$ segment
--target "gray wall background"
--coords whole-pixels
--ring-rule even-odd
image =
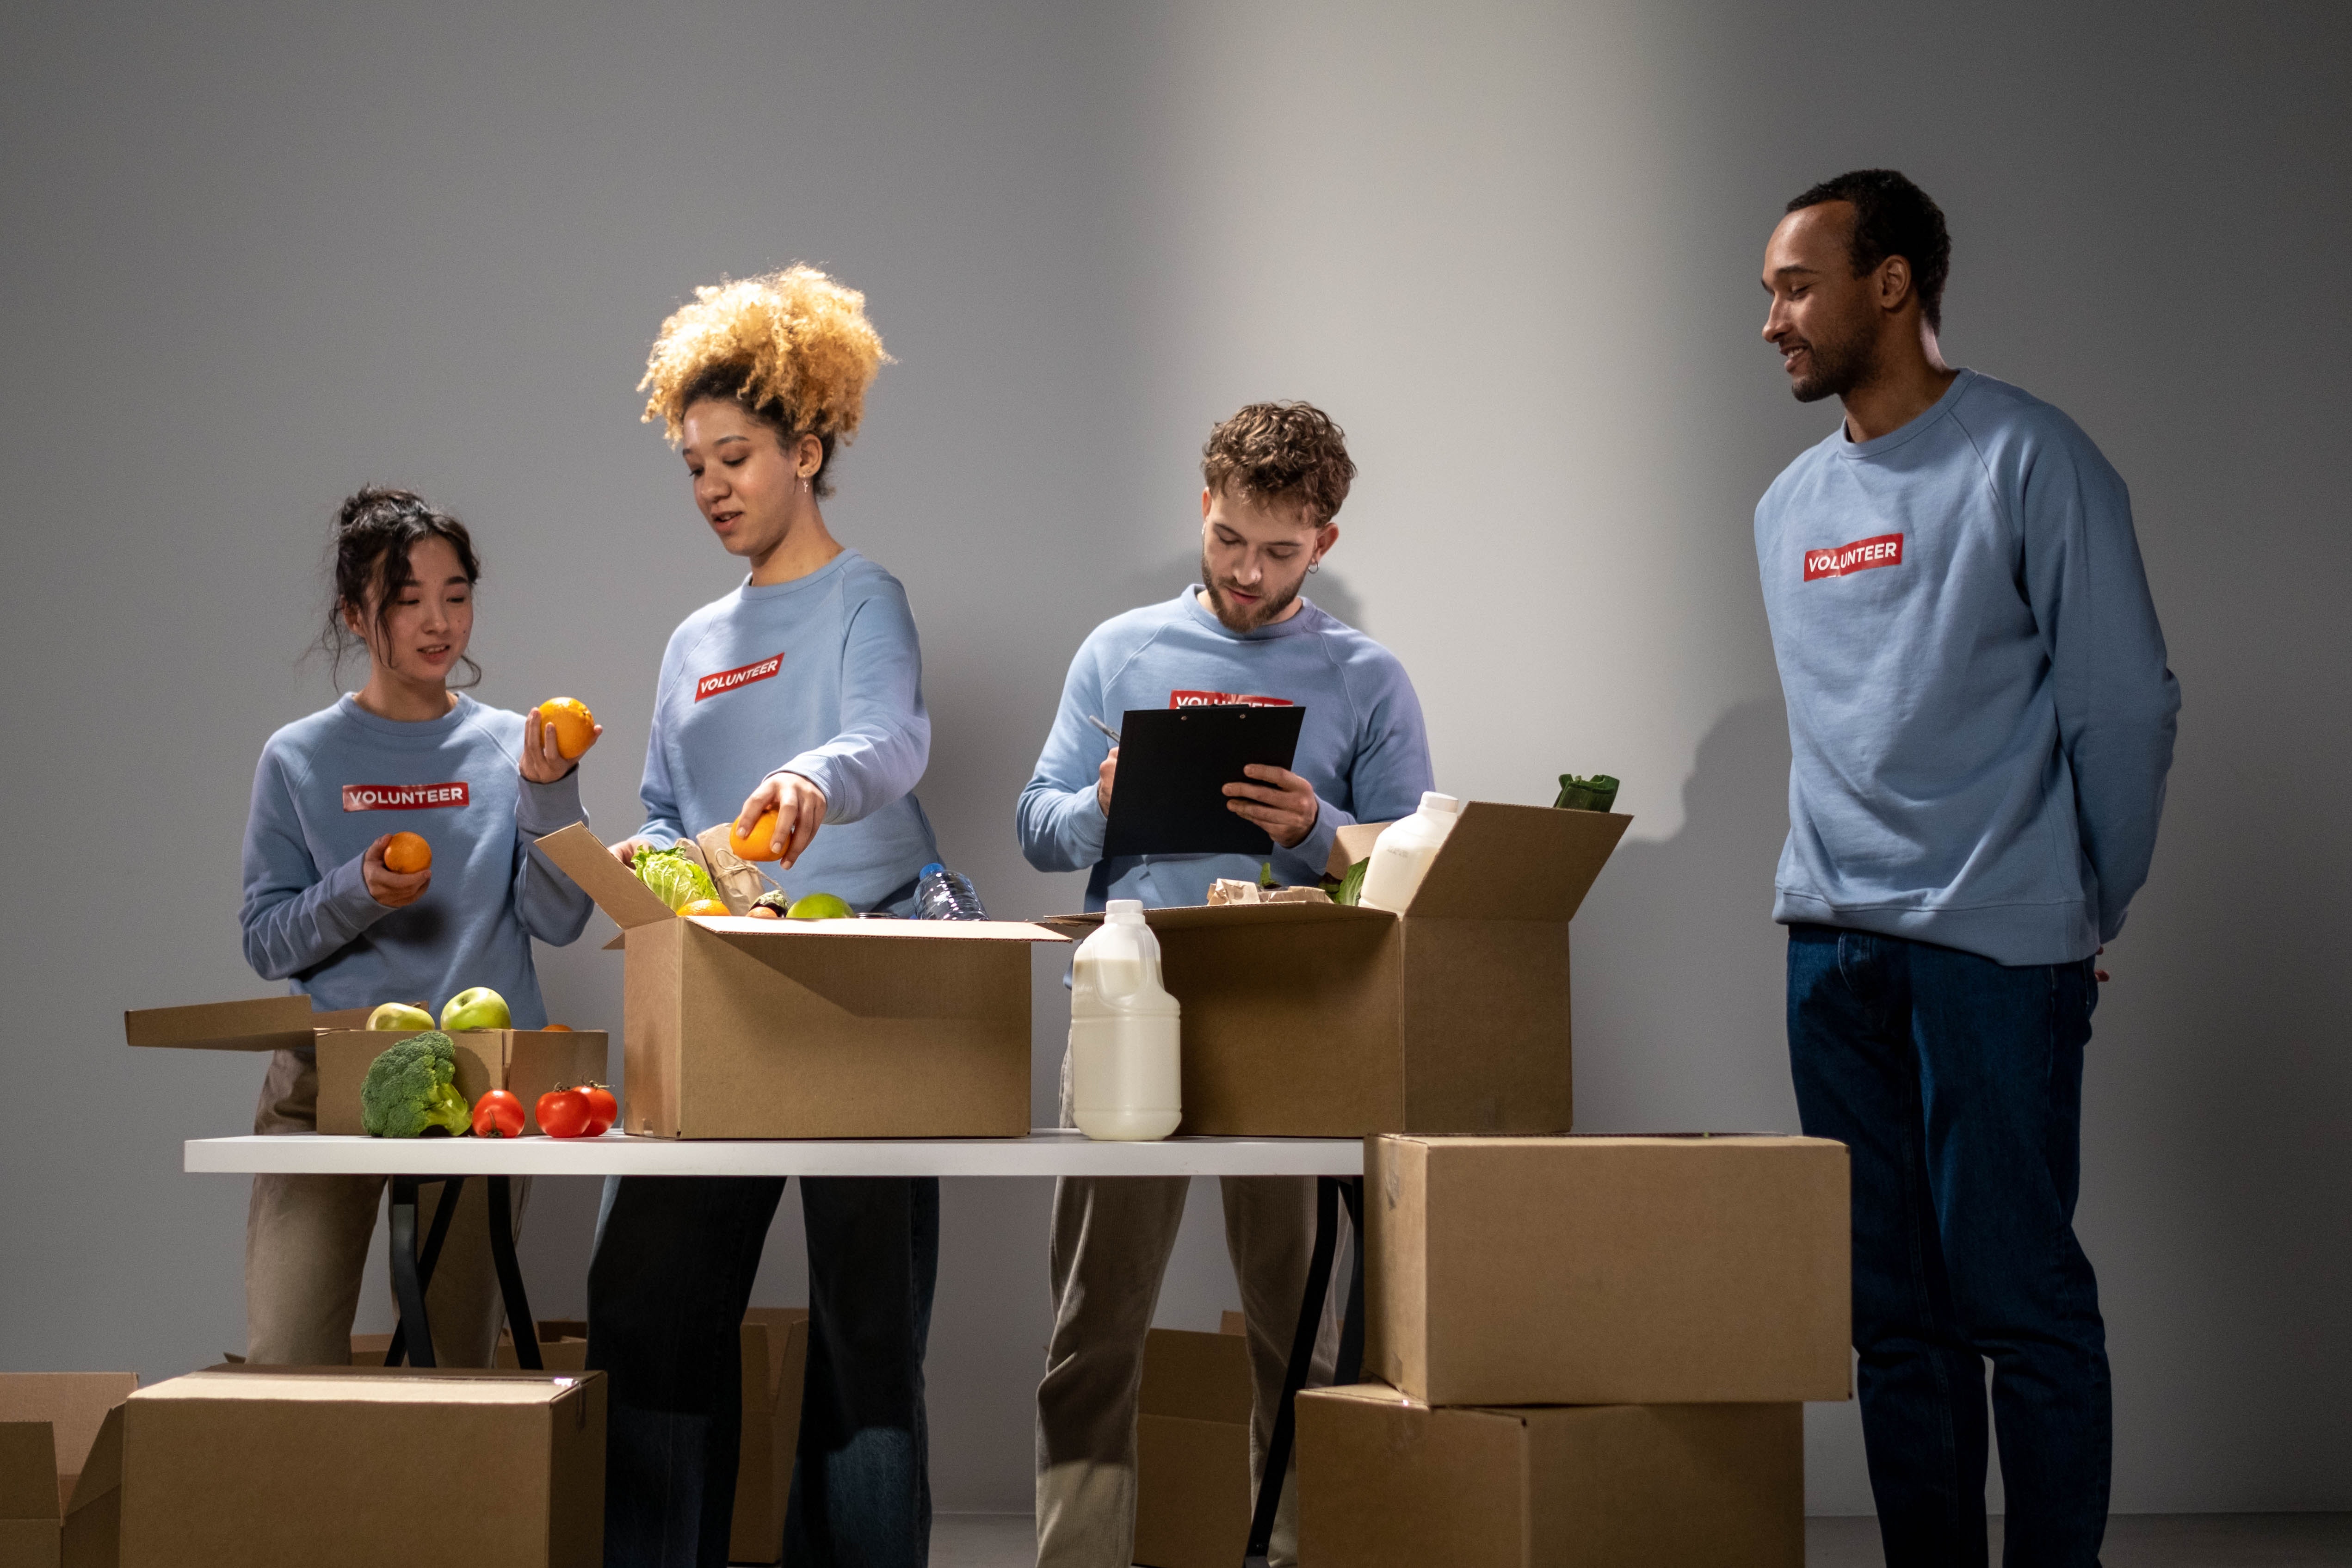
[[[297,658],[321,615],[320,546],[334,502],[362,480],[415,486],[471,521],[488,562],[476,644],[492,703],[581,695],[609,726],[584,794],[607,837],[630,829],[655,666],[669,627],[734,579],[630,390],[654,328],[694,284],[805,258],[863,287],[893,353],[829,518],[907,583],[926,637],[936,746],[922,793],[947,852],[1007,914],[1074,907],[1080,884],[1023,866],[1009,822],[1075,644],[1101,617],[1181,587],[1195,553],[1194,452],[1212,420],[1251,397],[1309,396],[1344,421],[1364,470],[1319,597],[1403,656],[1430,709],[1441,784],[1466,795],[1536,802],[1560,770],[1618,772],[1638,825],[1579,921],[1579,1121],[1585,1129],[1791,1127],[1769,880],[1783,825],[1784,729],[1748,542],[1753,497],[1835,414],[1791,405],[1758,331],[1760,244],[1788,195],[1846,166],[1903,166],[1944,203],[1958,237],[1947,351],[2065,406],[2123,469],[2188,707],[2156,876],[2117,944],[2088,1077],[2082,1232],[2103,1277],[2116,1368],[2119,1510],[2352,1509],[2347,1170],[2345,700],[2347,15],[2340,6],[1601,4],[1574,7],[1188,4],[1112,9],[1041,1],[979,6],[16,5],[0,23],[0,448],[5,796],[18,875],[0,915],[10,1007],[10,1131],[0,1142],[0,1366],[179,1372],[241,1345],[243,1181],[180,1174],[178,1142],[247,1125],[258,1060],[121,1047],[121,1008],[261,994],[236,943],[236,855],[253,758],[270,730],[332,697],[325,668]],[[1025,1509],[1030,1398],[1045,1326],[1044,1184],[951,1184],[932,1366],[935,1485],[943,1509]],[[541,1183],[525,1257],[543,1311],[580,1308],[593,1184]],[[1160,1319],[1205,1328],[1234,1298],[1209,1193],[1198,1192]],[[591,938],[542,960],[557,1016],[617,1026],[620,963]],[[1851,1405],[1811,1411],[1814,1509],[1868,1509]],[[801,1300],[800,1227],[787,1205],[760,1299]],[[1038,963],[1040,1112],[1066,1017],[1054,964]]]

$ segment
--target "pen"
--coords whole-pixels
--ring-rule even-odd
[[[1110,741],[1115,747],[1121,743],[1119,732],[1110,727],[1098,717],[1090,713],[1085,716],[1088,722],[1102,734]]]

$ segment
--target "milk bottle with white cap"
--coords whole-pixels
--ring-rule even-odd
[[[1079,945],[1073,963],[1069,1060],[1073,1120],[1089,1138],[1107,1141],[1152,1141],[1171,1134],[1181,1121],[1180,1005],[1162,985],[1160,947],[1138,900],[1110,900],[1103,924]]]
[[[1458,819],[1460,802],[1454,796],[1425,791],[1416,812],[1385,828],[1374,842],[1359,899],[1360,905],[1402,914],[1407,908],[1438,851]]]

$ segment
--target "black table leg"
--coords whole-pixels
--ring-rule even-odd
[[[509,1178],[502,1174],[488,1176],[489,1245],[504,1302],[519,1366],[526,1370],[543,1370],[543,1363],[515,1251],[511,1219]]]
[[[430,1367],[436,1365],[424,1297],[454,1216],[465,1177],[442,1178],[442,1189],[421,1257],[415,1248],[418,1190],[424,1177],[395,1175],[392,1179],[390,1263],[400,1319],[386,1352],[385,1366],[398,1366],[405,1355],[413,1366]]]
[[[1307,1382],[1328,1292],[1337,1239],[1337,1211],[1343,1197],[1355,1232],[1346,1315],[1334,1371],[1338,1384],[1354,1383],[1360,1374],[1364,1251],[1361,1224],[1361,1177],[1318,1177],[1316,1235],[1302,1305],[1276,1421],[1266,1453],[1245,1552],[1244,1568],[1266,1568],[1271,1540],[1294,1442],[1296,1397]]]

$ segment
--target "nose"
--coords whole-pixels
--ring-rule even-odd
[[[1776,296],[1768,310],[1767,319],[1762,330],[1762,337],[1769,342],[1777,343],[1779,339],[1789,328],[1785,314],[1785,302]]]

